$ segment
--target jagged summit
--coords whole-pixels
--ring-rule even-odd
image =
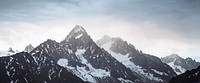
[[[175,54],[168,55],[171,57],[177,58],[181,58],[179,55],[174,53]]]
[[[123,41],[122,38],[118,37],[112,37],[108,35],[104,35],[102,38],[96,41],[97,45],[101,46],[102,45],[106,43],[108,43],[111,42],[109,43],[114,42],[125,42],[127,41]]]
[[[15,51],[10,47],[8,50],[8,52],[14,53]]]
[[[24,51],[29,53],[30,52],[35,48],[30,44],[27,46],[26,46]]]
[[[67,36],[64,41],[68,42],[69,40],[69,39],[73,38],[78,39],[82,37],[83,36],[88,36],[87,32],[86,31],[83,27],[79,25],[75,25],[75,26]]]
[[[179,56],[180,55],[173,53],[175,54],[172,54],[168,56],[162,58],[163,62],[167,63],[172,62],[176,60],[183,60],[183,58]]]
[[[112,38],[108,35],[105,35],[101,38],[104,39],[110,39]]]
[[[83,27],[79,25],[75,25],[72,31],[77,32],[75,33],[80,32],[86,32],[86,31]]]

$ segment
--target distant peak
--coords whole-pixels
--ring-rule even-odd
[[[16,52],[10,47],[9,46],[8,52],[14,52],[12,53]]]
[[[168,57],[176,59],[182,59],[182,57],[181,57],[177,54],[173,53],[175,54],[172,54],[168,56],[165,57]]]
[[[29,53],[35,48],[30,44],[27,46],[26,46],[24,51]]]
[[[108,35],[104,35],[103,38],[112,38]]]
[[[174,53],[175,54],[171,54],[170,56],[177,57],[181,57],[179,55]]]
[[[113,38],[108,35],[104,35],[101,39],[107,40],[111,40],[109,39]]]
[[[32,44],[27,45],[30,47],[33,47]]]

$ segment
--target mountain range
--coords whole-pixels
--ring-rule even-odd
[[[37,83],[35,82],[44,83],[67,83],[65,82],[74,83],[82,83],[86,82],[95,83],[167,83],[168,81],[173,82],[174,77],[178,74],[183,73],[187,70],[193,69],[199,65],[199,63],[189,58],[184,59],[180,57],[174,55],[165,57],[161,59],[157,57],[143,52],[135,48],[135,46],[131,44],[119,37],[111,37],[106,35],[102,38],[94,42],[90,36],[82,26],[76,25],[66,37],[60,42],[53,40],[49,39],[34,48],[31,44],[25,48],[24,52],[20,52],[13,55],[9,56],[0,57],[0,83]],[[183,72],[179,67],[186,69]],[[174,67],[175,64],[177,68]],[[171,77],[173,79],[170,81]],[[179,70],[178,72],[177,67]]]
[[[197,62],[191,58],[189,58],[189,57],[185,59],[181,57],[177,54],[171,54],[171,55],[161,58],[162,62],[167,63],[171,68],[172,66],[173,70],[177,73],[175,74],[179,74],[178,75],[183,73],[187,71],[188,70],[194,69],[198,67],[200,64],[200,62]]]
[[[142,53],[143,52],[137,50],[134,46],[135,45],[129,44],[125,41],[118,37],[116,38],[112,38],[106,35],[104,37],[99,40],[97,40],[97,44],[101,47],[105,49],[107,51],[115,58],[124,65],[128,68],[135,72],[143,78],[150,80],[155,83],[156,82],[166,82],[171,79],[171,77],[177,76],[176,75],[176,74],[171,67],[164,63],[157,57],[148,54]]]

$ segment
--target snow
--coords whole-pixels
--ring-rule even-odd
[[[178,65],[176,65],[173,63],[177,60],[175,58],[173,62],[167,63],[175,72],[177,75],[178,75],[185,72],[187,70]],[[175,70],[178,69],[180,70],[180,72]]]
[[[10,72],[8,71],[6,71],[7,75],[10,76]]]
[[[85,70],[86,73],[95,77],[101,77],[99,78],[110,76],[110,72],[108,72],[102,69],[97,69],[95,68],[89,63],[87,61],[83,56],[83,55],[85,51],[85,49],[78,49],[76,53],[75,53],[77,57],[81,60],[81,63],[87,65],[85,66],[89,67],[89,70]],[[85,69],[85,68],[84,67],[84,69]]]
[[[158,71],[154,69],[151,69],[151,70],[160,75],[169,75],[163,72]]]
[[[24,76],[24,79],[26,82],[27,83],[29,82],[27,80]]]
[[[85,30],[81,27],[83,26],[75,25],[74,29],[76,30],[74,31],[75,33],[80,32],[85,32]]]
[[[194,75],[195,76],[197,76],[199,72],[198,70]]]
[[[120,83],[134,83],[132,81],[121,78],[116,78],[120,81],[122,82]]]
[[[54,72],[55,74],[55,70],[54,69],[50,69],[50,71],[48,71],[48,77],[50,81],[53,77]]]
[[[69,54],[72,54],[74,52],[70,49],[68,49]]]
[[[110,42],[103,44],[101,47],[108,51],[110,51],[110,49],[113,43],[111,40]]]
[[[38,63],[35,57],[33,56],[32,56],[34,60],[36,63],[37,65]]]
[[[101,69],[97,69],[95,68],[89,63],[88,62],[83,56],[84,52],[85,54],[85,49],[78,49],[75,53],[75,54],[77,57],[81,62],[81,63],[86,65],[85,67],[81,66],[80,68],[80,66],[76,66],[76,68],[74,67],[68,66],[68,60],[63,58],[64,59],[59,59],[57,63],[58,64],[61,66],[62,66],[73,72],[73,73],[82,79],[82,80],[90,82],[95,83],[97,82],[94,77],[96,77],[101,78],[110,76],[110,71],[108,71]],[[88,69],[85,68],[88,67]]]
[[[59,65],[63,67],[67,67],[68,65],[68,60],[66,59],[59,59],[57,63]]]
[[[138,73],[138,74],[143,76],[144,77],[149,78],[151,80],[159,81],[163,81],[163,80],[157,77],[154,77],[153,74],[149,73],[146,73],[145,70],[147,69],[145,69],[140,66],[136,65],[132,62],[129,60],[132,58],[128,57],[130,55],[128,53],[124,55],[120,54],[121,53],[116,53],[110,50],[111,47],[113,43],[114,42],[110,41],[109,42],[102,45],[101,47],[105,49],[107,51],[116,59],[128,68],[132,70],[134,72]]]
[[[11,55],[15,54],[16,53],[5,51],[0,51],[0,57],[10,56]]]
[[[79,35],[74,38],[76,39],[80,38],[80,37],[84,34],[79,34]]]
[[[62,68],[59,72],[58,77],[60,78],[61,73],[60,75],[61,71],[62,73]]]

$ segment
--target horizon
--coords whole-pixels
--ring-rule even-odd
[[[51,0],[47,1],[33,1],[19,0],[21,1],[14,0],[12,1],[8,0],[6,1],[0,1],[1,7],[0,17],[2,18],[0,21],[0,43],[1,45],[0,50],[7,50],[10,46],[15,50],[23,51],[27,45],[31,44],[35,47],[42,43],[48,39],[54,40],[58,42],[62,41],[65,38],[75,25],[79,25],[83,27],[95,42],[99,39],[106,35],[113,37],[121,37],[125,41],[134,45],[137,49],[141,50],[145,53],[153,55],[161,58],[175,53],[184,58],[189,57],[196,60],[196,61],[200,61],[200,42],[200,32],[199,26],[200,14],[199,5],[200,1],[195,0],[191,1],[184,0],[182,1],[177,0],[177,1],[170,0],[166,1],[152,0],[153,1],[141,0],[133,0],[121,1],[122,0],[113,1],[115,0],[105,1],[88,0],[84,1],[78,0],[72,1],[74,0],[62,1],[64,0],[55,1]]]

